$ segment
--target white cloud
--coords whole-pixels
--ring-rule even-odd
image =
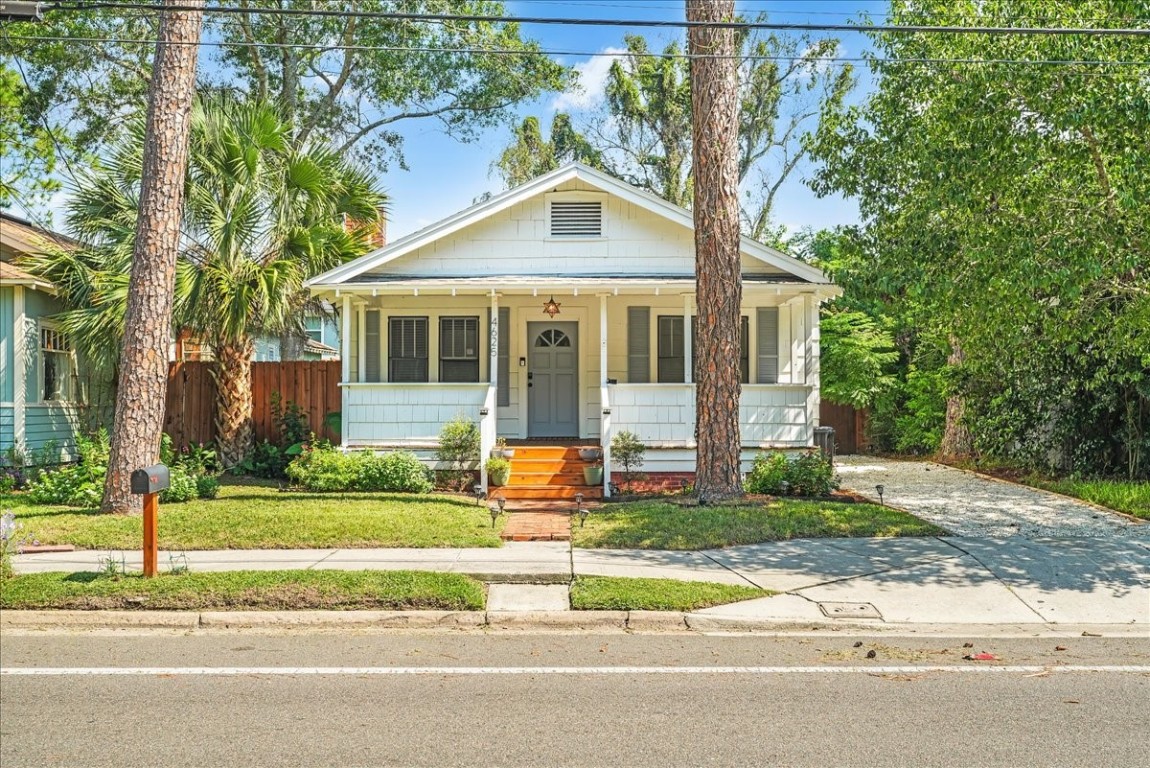
[[[609,47],[602,50],[600,54],[574,66],[579,81],[569,90],[559,95],[551,104],[551,108],[556,111],[585,110],[595,106],[604,99],[606,85],[611,66],[616,60],[622,60],[626,50],[622,48]]]

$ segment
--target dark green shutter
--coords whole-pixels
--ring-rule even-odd
[[[364,331],[365,339],[364,349],[365,353],[365,382],[379,382],[381,378],[381,350],[380,327],[380,310],[367,310],[364,317],[365,327]]]
[[[778,382],[779,337],[779,330],[778,307],[758,308],[757,313],[757,371],[756,382],[762,384],[773,384]]]
[[[627,382],[632,383],[650,383],[650,307],[628,307],[627,336],[627,351],[628,359]]]
[[[510,325],[510,308],[501,306],[498,310],[499,320],[497,358],[497,406],[506,407],[510,405],[510,374],[509,351]],[[490,307],[487,311],[488,325],[488,350],[490,346],[490,332],[491,312]]]

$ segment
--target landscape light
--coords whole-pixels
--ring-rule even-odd
[[[885,506],[883,499],[884,489],[884,485],[879,484],[874,487],[876,491],[879,496],[881,506]]]

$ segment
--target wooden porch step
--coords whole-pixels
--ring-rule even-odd
[[[508,484],[513,486],[526,485],[584,485],[584,476],[582,470],[574,471],[549,471],[531,472],[517,471],[514,467]]]
[[[538,460],[544,459],[549,460],[569,460],[580,461],[579,452],[580,448],[598,447],[593,445],[581,446],[548,446],[526,445],[507,446],[515,451],[512,461],[525,459]]]
[[[533,474],[541,473],[562,474],[560,473],[580,474],[588,463],[577,459],[545,459],[521,458],[517,457],[510,460],[513,475],[517,473]]]
[[[574,501],[577,494],[583,494],[584,499],[590,500],[602,498],[602,486],[572,485],[557,485],[512,485],[489,489],[489,496],[493,498],[499,496],[509,500],[516,499],[549,500],[569,500]]]

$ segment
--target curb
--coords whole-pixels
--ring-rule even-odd
[[[387,630],[521,632],[574,632],[714,634],[734,633],[978,637],[1146,637],[1147,624],[954,624],[855,622],[840,620],[811,621],[796,617],[767,619],[727,618],[688,613],[656,611],[535,611],[513,612],[455,611],[208,611],[202,612],[65,610],[55,611],[6,610],[0,613],[0,631],[43,632],[129,631],[133,630],[232,631]]]

